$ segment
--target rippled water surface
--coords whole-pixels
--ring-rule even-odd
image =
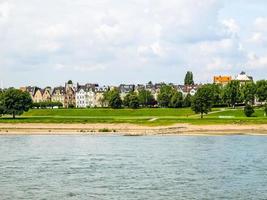
[[[191,137],[176,137],[172,136],[164,137],[133,137],[111,136],[0,136],[0,199],[28,199],[58,200],[65,199],[104,199],[108,200],[115,199],[150,199],[154,200],[183,199],[267,199],[267,137],[249,136]]]

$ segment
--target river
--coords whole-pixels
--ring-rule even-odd
[[[155,200],[194,199],[267,199],[267,137],[261,136],[151,136],[134,137],[117,136],[0,136],[0,200],[32,199],[49,200],[74,199],[125,200],[138,199],[142,200],[149,199]]]

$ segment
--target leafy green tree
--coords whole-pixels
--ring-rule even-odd
[[[252,105],[254,104],[256,91],[256,85],[253,83],[248,83],[246,84],[241,86],[241,91],[242,97],[244,100],[245,104],[249,104],[248,103]]]
[[[116,109],[121,108],[122,104],[122,102],[119,91],[117,90],[119,89],[112,89],[114,90],[110,90],[105,93],[104,92],[104,97],[105,99],[108,103],[109,107],[114,108],[112,109]]]
[[[131,93],[129,93],[124,97],[123,102],[123,106],[128,107],[129,107],[130,101],[130,99]]]
[[[211,84],[210,86],[212,90],[213,98],[213,105],[216,106],[221,106],[223,103],[223,99],[222,95],[223,97],[222,93],[223,94],[222,90],[222,86],[221,86],[217,84]]]
[[[209,111],[210,113],[213,103],[213,101],[214,97],[212,93],[212,86],[209,84],[202,86],[196,93],[193,97],[192,104],[192,106],[191,107],[194,112],[198,114],[199,113],[201,114],[201,118],[203,118],[203,113],[208,114]]]
[[[129,107],[133,109],[135,109],[139,108],[139,99],[137,94],[135,93],[137,92],[131,92],[129,93],[125,96],[123,100],[123,104],[125,107]]]
[[[246,104],[244,108],[244,113],[247,117],[251,117],[254,112],[255,112],[252,106],[248,104]]]
[[[138,92],[138,97],[140,105],[144,107],[153,106],[156,104],[155,98],[154,97],[150,91],[143,89]]]
[[[157,98],[158,103],[160,107],[169,107],[171,102],[172,94],[173,96],[174,91],[173,87],[169,85],[163,85],[160,89],[160,91]]]
[[[183,101],[183,107],[191,107],[192,97],[190,93],[186,95]]]
[[[183,105],[183,94],[181,92],[175,91],[172,95],[170,102],[170,107],[175,108],[181,108]]]
[[[242,97],[240,87],[240,83],[237,81],[231,81],[231,82],[227,84],[224,88],[223,95],[224,102],[233,107],[234,109],[236,105],[237,104],[242,102]]]
[[[9,114],[13,116],[14,119],[17,116],[15,115],[19,115],[23,114],[24,111],[28,111],[31,108],[32,104],[32,100],[29,93],[25,92],[12,88],[10,88],[4,92],[3,98],[3,102],[4,114]]]
[[[193,74],[191,71],[188,71],[185,76],[184,83],[184,85],[194,85]]]
[[[137,94],[136,93],[132,93],[130,96],[129,107],[133,109],[135,109],[139,108],[139,99]]]
[[[256,84],[256,96],[259,102],[265,102],[267,99],[267,80],[259,80],[261,81],[257,81]]]

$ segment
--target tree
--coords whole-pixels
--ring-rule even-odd
[[[125,96],[125,97],[123,101],[123,105],[127,107],[129,107],[133,109],[135,109],[139,108],[139,100],[138,96],[135,92],[131,92],[129,93]]]
[[[126,107],[129,107],[130,101],[130,99],[131,93],[129,93],[124,97],[123,101],[123,105]]]
[[[138,96],[135,92],[130,95],[129,107],[133,109],[135,109],[139,108],[139,101]]]
[[[104,98],[108,103],[108,105],[112,108],[116,109],[121,108],[122,104],[122,102],[118,89],[112,89],[114,90],[110,90],[104,93]]]
[[[267,81],[265,80],[259,80],[261,81],[257,81],[256,84],[256,95],[259,102],[263,102],[267,100]]]
[[[251,117],[254,112],[255,112],[252,106],[248,104],[246,104],[244,108],[244,113],[247,117]]]
[[[170,107],[175,108],[181,108],[183,105],[183,96],[181,92],[175,91],[172,95],[170,102]]]
[[[210,86],[212,90],[213,100],[213,105],[216,106],[221,106],[223,103],[222,93],[222,89],[220,85],[216,84],[211,84]]]
[[[187,71],[184,81],[184,85],[194,85],[193,74],[191,71]]]
[[[154,97],[150,91],[143,89],[139,91],[138,94],[139,104],[144,107],[153,106],[156,104],[155,98]]]
[[[193,98],[192,102],[192,106],[191,107],[194,112],[198,114],[199,113],[201,114],[201,118],[203,118],[203,113],[208,114],[209,110],[210,112],[213,104],[213,99],[214,97],[212,93],[212,88],[210,84],[208,84],[203,86],[199,89],[198,90]]]
[[[240,87],[240,83],[237,81],[232,81],[226,85],[223,92],[223,96],[224,102],[233,107],[234,109],[236,105],[236,104],[242,102],[242,99]]]
[[[3,95],[3,102],[4,114],[11,114],[15,119],[16,115],[20,115],[23,114],[24,111],[28,111],[31,107],[32,103],[32,100],[29,93],[25,92],[12,88],[7,90],[6,90]]]
[[[187,94],[183,101],[183,107],[191,107],[192,97],[190,93],[188,94]]]
[[[245,104],[249,104],[248,103],[252,105],[254,104],[256,91],[256,87],[254,83],[248,83],[244,85],[242,85],[241,89],[242,99],[244,100]]]
[[[171,99],[174,92],[174,90],[172,86],[168,85],[163,85],[162,87],[161,85],[160,91],[158,95],[158,98],[157,99],[160,107],[169,107],[170,105]]]

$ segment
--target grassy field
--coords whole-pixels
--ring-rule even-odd
[[[149,108],[141,109],[115,109],[117,110],[111,109],[102,109],[98,108],[100,109],[47,109],[43,110],[39,109],[31,110],[23,115],[26,117],[31,116],[60,116],[81,117],[108,117],[106,116],[113,117],[151,117],[172,116],[176,116],[174,117],[183,116],[189,116],[194,115],[194,113],[191,109],[187,108],[177,109],[166,108],[158,109],[154,108],[148,109]]]
[[[264,117],[264,113],[262,109],[257,109],[253,117],[249,118],[245,117],[242,109],[213,109],[210,114],[206,115],[204,119],[200,119],[199,115],[196,115],[190,108],[176,109],[167,108],[165,109],[157,108],[159,109],[139,109],[135,110],[129,109],[119,109],[117,110],[109,109],[47,109],[31,110],[23,115],[14,120],[8,117],[4,117],[0,118],[0,123],[131,123],[152,126],[165,125],[169,125],[177,123],[204,124],[267,124],[267,117]]]

